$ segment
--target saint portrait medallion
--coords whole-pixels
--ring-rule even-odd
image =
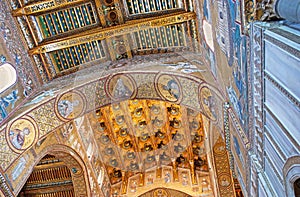
[[[32,146],[35,141],[37,138],[37,128],[34,120],[30,117],[25,116],[23,117],[18,119],[13,122],[11,122],[13,123],[6,128],[8,128],[6,134],[7,139],[11,148],[17,152],[20,152],[27,149]]]
[[[55,103],[56,111],[57,115],[63,120],[68,120],[73,119],[81,115],[81,114],[84,110],[86,102],[85,104],[84,96],[81,93],[76,91],[71,91],[73,92],[68,92],[62,95],[57,99]]]

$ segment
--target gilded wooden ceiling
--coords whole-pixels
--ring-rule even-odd
[[[19,194],[20,197],[52,197],[50,196],[64,197],[66,196],[71,197],[75,196],[74,188],[73,185],[71,172],[64,162],[52,155],[46,155],[34,168],[32,172],[22,190]]]
[[[104,164],[113,192],[117,195],[132,193],[130,187],[139,186],[145,186],[148,184],[154,184],[157,177],[164,178],[166,182],[178,182],[184,173],[186,181],[180,180],[185,185],[200,185],[201,180],[200,176],[208,175],[208,164],[204,142],[204,135],[202,118],[201,114],[181,106],[162,101],[148,100],[128,100],[99,109],[86,115],[86,119],[88,119],[92,128],[93,136],[96,141],[95,145],[99,150],[101,159]],[[80,127],[80,133],[82,138],[88,135],[86,125]],[[129,186],[119,185],[125,183]],[[90,157],[95,157],[91,152]],[[91,151],[94,148],[90,147]],[[89,143],[88,141],[83,143]]]
[[[121,156],[129,160],[133,159],[131,163],[144,163],[149,165],[144,165],[146,169],[150,168],[157,164],[154,153],[159,153],[163,164],[169,164],[172,158],[182,157],[181,165],[186,166],[188,161],[200,158],[200,153],[205,153],[203,142],[203,133],[201,116],[197,113],[174,104],[171,104],[158,101],[144,101],[134,100],[132,101],[125,101],[119,104],[113,104],[112,106],[104,108],[96,112],[98,122],[90,121],[95,129],[103,130],[101,137],[102,146],[107,144],[108,148],[113,144],[120,148]],[[125,162],[125,168],[134,171],[139,169],[139,167]],[[104,150],[107,155],[112,155],[109,148]],[[188,151],[186,150],[189,145],[192,145],[193,150]],[[137,153],[141,155],[130,154],[133,152]],[[121,166],[121,163],[115,166]],[[170,149],[169,146],[174,147]]]
[[[17,19],[21,31],[22,31],[29,49],[29,53],[33,59],[39,72],[42,81],[46,82],[58,77],[75,71],[90,64],[98,64],[102,62],[126,58],[130,58],[136,55],[141,55],[155,53],[179,52],[185,50],[196,50],[197,41],[196,24],[195,22],[196,16],[193,10],[193,5],[190,1],[182,0],[163,1],[149,0],[142,1],[136,0],[128,0],[124,1],[118,0],[56,0],[38,1],[12,0],[11,4],[13,9],[12,13]]]

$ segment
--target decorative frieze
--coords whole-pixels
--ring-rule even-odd
[[[299,99],[297,99],[286,90],[287,89],[283,87],[274,79],[273,78],[273,77],[267,73],[264,73],[266,79],[267,79],[282,93],[296,106],[300,109],[300,102],[297,100]]]
[[[263,57],[262,32],[262,28],[257,25],[252,25],[251,44],[251,48],[252,52],[251,61],[251,65],[253,66],[251,75],[253,76],[252,82],[253,84],[253,105],[254,111],[253,118],[254,116],[253,127],[252,140],[252,144],[255,144],[254,150],[258,157],[261,166],[263,163],[263,151],[264,147],[263,142],[263,124],[264,126],[263,119],[263,67],[262,63],[263,61]]]
[[[34,47],[35,46],[33,37],[32,36],[29,32],[30,32],[28,26],[27,22],[26,22],[25,18],[21,17],[17,17],[17,20],[21,28],[23,34],[27,43],[27,44],[30,49]]]

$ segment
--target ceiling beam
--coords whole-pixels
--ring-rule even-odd
[[[69,6],[80,3],[89,2],[88,0],[78,0],[68,1],[64,0],[60,1],[56,0],[46,0],[48,1],[43,1],[27,5],[18,9],[12,11],[12,15],[15,16],[31,15],[39,13],[56,9],[64,7]]]

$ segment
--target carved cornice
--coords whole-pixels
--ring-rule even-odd
[[[278,83],[277,80],[274,79],[271,75],[266,72],[265,71],[265,75],[264,73],[266,79],[270,81],[278,90],[282,93],[293,103],[300,109],[300,103],[297,98],[296,98],[287,91],[289,90],[287,90]]]
[[[295,56],[298,58],[300,58],[300,53],[299,49],[297,49],[277,38],[275,38],[269,35],[266,35],[264,36],[265,40],[266,40],[281,48],[282,49]],[[291,33],[282,30],[278,30],[272,29],[271,31],[277,34],[278,34],[283,37],[289,37],[291,39]],[[294,35],[296,37],[291,40],[295,42],[298,44],[299,44],[299,37]]]

